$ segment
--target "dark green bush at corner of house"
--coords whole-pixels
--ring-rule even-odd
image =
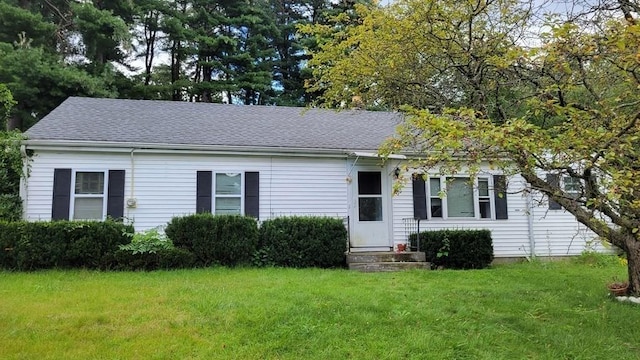
[[[16,269],[17,265],[16,261],[16,248],[18,248],[26,222],[20,221],[13,222],[0,220],[0,268],[9,269]]]
[[[3,223],[0,227],[0,238],[2,243],[4,256],[0,265],[6,269],[31,270],[59,267],[58,268],[82,267],[89,268],[103,268],[106,257],[117,250],[119,245],[130,241],[127,232],[133,232],[132,227],[124,224],[110,221],[100,222],[66,221],[43,222],[23,222]]]
[[[255,260],[264,264],[289,267],[321,267],[326,268],[343,266],[345,257],[347,232],[341,220],[327,217],[282,217],[264,221],[260,228],[260,237],[258,257],[254,257]]]
[[[420,250],[426,253],[427,261],[434,266],[441,266],[446,268],[459,269],[473,269],[486,268],[493,260],[493,248],[491,234],[490,230],[439,230],[437,231],[426,231],[420,233],[419,242]],[[418,246],[418,238],[416,233],[410,235],[410,240],[412,247]]]
[[[173,218],[166,227],[165,231],[176,247],[191,251],[195,255],[197,265],[207,266],[216,264],[220,265],[231,266],[250,263],[257,247],[258,239],[258,229],[256,220],[250,217],[235,215],[214,215],[206,213]]]

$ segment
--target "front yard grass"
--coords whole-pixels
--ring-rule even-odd
[[[436,359],[565,359],[640,358],[640,306],[615,302],[608,297],[605,285],[613,276],[624,277],[625,269],[622,265],[572,262],[511,264],[478,271],[414,271],[398,273],[360,273],[343,270],[295,269],[232,269],[220,268],[174,271],[138,272],[48,271],[29,273],[0,272],[0,359]]]

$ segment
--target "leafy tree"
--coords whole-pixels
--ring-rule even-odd
[[[506,0],[457,2],[454,9],[448,1],[399,0],[386,10],[361,10],[364,16],[362,23],[330,38],[315,56],[315,81],[311,89],[324,89],[324,98],[330,105],[349,101],[352,95],[360,95],[367,104],[381,104],[406,111],[406,120],[395,136],[383,145],[381,153],[408,152],[417,155],[407,168],[439,168],[446,172],[467,171],[476,175],[483,160],[509,174],[520,174],[532,189],[545,194],[599,236],[620,248],[627,255],[630,293],[640,295],[640,136],[640,69],[637,46],[640,41],[639,5],[636,1],[620,0],[612,4],[590,7],[568,17],[550,16],[545,26],[533,23],[532,5]],[[522,34],[537,32],[534,42],[527,46]],[[563,186],[564,182],[574,184],[571,188]],[[329,62],[330,56],[336,56],[336,62]]]
[[[5,84],[11,91],[17,103],[12,112],[9,123],[9,129],[26,129],[57,106],[69,96],[101,96],[106,97],[113,96],[112,92],[106,90],[107,86],[101,79],[93,77],[81,70],[68,65],[57,55],[48,53],[43,48],[15,48],[11,45],[0,43],[0,82]]]
[[[20,151],[20,143],[23,135],[16,131],[8,132],[2,129],[0,132],[0,220],[19,220],[22,215],[22,203],[19,193],[20,179],[23,174],[22,157]],[[3,124],[9,116],[11,109],[15,104],[12,94],[6,86],[0,83],[0,123]]]

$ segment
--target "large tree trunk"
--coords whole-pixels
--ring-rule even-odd
[[[640,241],[634,235],[629,235],[625,242],[628,266],[629,293],[635,296],[640,296]]]

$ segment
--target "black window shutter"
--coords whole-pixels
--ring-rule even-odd
[[[413,197],[414,219],[427,219],[427,213],[426,190],[425,181],[422,175],[415,175],[412,182],[413,188]]]
[[[506,178],[504,175],[493,175],[494,189],[494,199],[496,210],[496,219],[508,219],[507,195],[507,191]]]
[[[560,176],[557,174],[547,174],[546,176],[546,180],[549,185],[553,188],[559,188],[560,184]],[[548,205],[550,210],[558,210],[562,208],[561,205],[554,201],[549,197],[549,205]]]
[[[259,172],[245,172],[245,215],[253,217],[259,220]]]
[[[125,170],[109,170],[107,204],[107,216],[108,216],[114,219],[121,219],[124,215],[124,204],[125,182]]]
[[[196,213],[212,212],[212,171],[197,171],[197,184],[196,207]]]
[[[70,198],[72,169],[54,169],[53,188],[52,212],[51,219],[53,220],[69,220]]]

